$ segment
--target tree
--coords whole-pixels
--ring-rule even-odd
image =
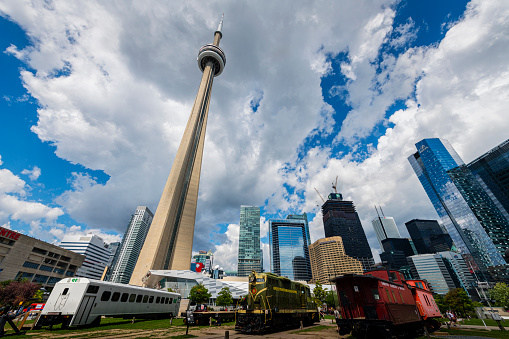
[[[444,314],[445,314],[450,307],[449,306],[445,301],[445,299],[443,295],[437,294],[433,296],[437,305],[438,306],[441,313]]]
[[[464,290],[460,288],[450,290],[445,296],[444,299],[445,302],[457,315],[466,316],[467,312],[471,312],[474,311],[474,307],[472,301],[468,295]]]
[[[228,306],[232,304],[233,302],[232,295],[229,288],[230,287],[224,286],[218,294],[216,301],[216,304],[219,306]]]
[[[207,303],[211,295],[208,291],[208,290],[203,284],[199,284],[194,286],[193,286],[189,294],[189,299],[193,302],[198,303],[196,304],[203,303]]]
[[[167,291],[170,292],[176,292],[171,288],[167,288]]]
[[[315,297],[315,298],[319,300],[319,304],[321,304],[325,301],[326,295],[326,293],[323,288],[320,282],[316,282],[316,285],[314,289],[313,288],[313,293]]]
[[[332,307],[335,308],[338,304],[338,299],[336,291],[330,290],[326,292],[325,301],[327,303],[328,307]]]
[[[0,284],[0,306],[8,306],[15,307],[22,303],[26,302],[30,299],[34,297],[39,289],[40,289],[40,285],[35,283],[29,282],[25,280],[20,281],[5,281]]]
[[[504,283],[497,283],[494,287],[494,288],[490,290],[490,297],[496,301],[496,305],[499,306],[506,307],[506,309],[509,305],[509,286],[508,286]]]

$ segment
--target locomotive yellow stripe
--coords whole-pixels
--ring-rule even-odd
[[[256,297],[261,293],[266,290],[267,290],[267,286],[266,288],[264,288],[257,293],[255,297]]]
[[[277,287],[273,287],[273,290],[281,291],[284,292],[297,294],[297,291],[293,290],[286,289]]]

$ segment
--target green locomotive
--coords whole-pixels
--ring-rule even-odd
[[[244,332],[260,332],[269,331],[275,329],[282,329],[286,326],[297,326],[302,321],[304,325],[309,325],[319,320],[319,315],[316,303],[312,300],[309,287],[304,284],[292,281],[287,278],[278,276],[272,273],[257,273],[253,271],[249,278],[249,294],[242,300],[236,313],[236,322],[235,329]]]

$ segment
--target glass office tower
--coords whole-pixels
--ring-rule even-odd
[[[294,219],[269,219],[269,241],[271,257],[271,272],[281,276],[287,277],[292,280],[305,281],[310,281],[312,277],[311,267],[308,247],[306,227],[304,220]]]
[[[506,141],[482,155],[467,165],[482,186],[487,188],[491,198],[507,219],[509,220],[509,140]]]
[[[257,272],[261,272],[261,267],[262,263],[260,243],[260,207],[242,205],[240,211],[239,249],[238,252],[238,277],[248,277],[253,269]]]
[[[401,236],[395,222],[393,217],[378,216],[378,217],[372,220],[372,224],[379,243],[381,248],[383,249],[382,240],[389,238],[401,238]]]
[[[430,220],[414,219],[405,223],[408,231],[412,239],[418,254],[436,253],[443,251],[449,251],[454,248],[452,240],[449,234],[445,232],[436,220]]]
[[[464,163],[448,141],[436,138],[420,140],[416,145],[418,152],[412,155],[408,159],[453,241],[469,266],[475,271],[483,275],[485,279],[493,279],[487,271],[493,272],[493,267],[499,267],[502,271],[506,262],[502,256],[509,243],[509,226],[508,222]]]

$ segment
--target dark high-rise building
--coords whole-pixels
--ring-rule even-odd
[[[373,256],[369,245],[365,233],[354,205],[352,201],[343,201],[341,193],[330,193],[328,199],[322,206],[323,221],[326,238],[337,236],[342,237],[345,254],[361,262],[365,271],[373,268],[374,264]]]
[[[414,250],[410,244],[410,241],[406,238],[388,238],[383,240],[382,239],[382,244],[383,250],[387,252],[396,251],[401,251],[403,252],[405,256],[411,256],[417,254]]]
[[[414,219],[405,223],[405,224],[414,244],[418,254],[436,253],[442,251],[450,251],[453,247],[453,243],[449,234],[445,233],[436,220],[426,220]]]
[[[388,264],[389,264],[391,269],[399,269],[402,267],[408,267],[409,265],[407,261],[407,257],[403,251],[399,251],[395,250],[397,251],[386,251],[381,253],[380,255],[380,259]]]
[[[286,277],[292,280],[309,281],[312,279],[312,275],[308,245],[306,231],[306,224],[303,219],[291,218],[286,219],[269,219],[269,239],[271,263],[270,264],[272,272],[278,275]]]
[[[506,272],[506,262],[503,257],[504,251],[509,245],[509,222],[495,204],[486,190],[479,182],[462,160],[448,141],[436,138],[431,139],[424,139],[416,144],[417,152],[409,157],[408,159],[453,241],[455,245],[469,266],[487,279],[496,279],[489,272],[494,268],[501,272]]]
[[[494,202],[508,220],[509,220],[509,140],[506,141],[479,157],[467,165],[483,187],[488,188],[487,191]]]

